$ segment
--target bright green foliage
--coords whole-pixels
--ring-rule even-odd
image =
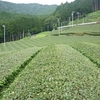
[[[100,22],[100,10],[93,12],[85,15],[84,21],[85,23],[92,22]],[[83,23],[83,18],[79,18],[78,20],[78,16],[76,20],[74,20],[74,24],[78,24]],[[72,26],[72,21],[68,24],[71,24]],[[92,28],[91,27],[91,29],[92,29]]]
[[[99,100],[100,98],[100,22],[99,24],[100,19],[100,11],[89,13],[92,12],[92,0],[75,0],[74,2],[70,3],[67,2],[58,6],[54,13],[49,16],[38,16],[28,15],[16,14],[16,12],[24,13],[28,13],[32,14],[32,9],[39,4],[34,5],[32,4],[26,5],[22,5],[16,10],[15,4],[0,4],[1,10],[5,9],[5,11],[14,11],[15,13],[0,12],[0,16],[0,44],[0,59],[0,100]],[[59,30],[55,30],[58,26],[58,18],[61,24],[66,26],[69,22],[69,16],[71,25],[72,24],[71,19],[72,21],[71,14],[73,10],[74,12],[73,18],[73,23],[76,24],[83,23],[83,17],[85,22],[89,22],[94,21],[98,22],[98,24],[90,25],[78,26],[71,28],[67,28],[63,29],[59,35]],[[53,8],[48,13],[48,9],[45,9],[43,13],[41,8],[44,5],[39,5],[40,10],[34,9],[34,13],[37,14],[41,12],[40,14],[45,14],[50,13],[57,5],[51,6]],[[4,31],[2,25],[6,25],[6,41],[5,45],[2,43],[4,38],[3,33]],[[37,34],[38,33],[47,30],[49,32],[44,32]],[[28,6],[31,11],[26,10]],[[77,12],[79,12],[79,20],[78,17]],[[66,36],[68,35],[76,35],[74,36]],[[77,35],[85,35],[83,36],[75,36]],[[87,35],[97,35],[95,36],[89,36]],[[4,3],[1,0],[0,3]],[[20,6],[17,3],[16,6]],[[54,30],[51,33],[50,30]],[[43,38],[37,38],[41,36]],[[20,41],[14,41],[18,39]],[[48,7],[47,5],[43,7]],[[23,12],[21,11],[25,8]],[[2,6],[3,5],[8,5],[6,6]],[[6,42],[11,41],[13,42]]]
[[[16,99],[25,100],[32,100],[36,99],[37,100],[53,99],[67,100],[67,99],[71,100],[76,98],[77,99],[82,99],[99,100],[100,92],[100,73],[99,64],[100,58],[99,54],[100,46],[100,37],[98,36],[47,36],[49,37],[35,38],[26,38],[19,41],[11,42],[6,43],[4,47],[4,44],[0,44],[0,75],[1,79],[0,86],[0,96],[3,96],[2,100]],[[38,52],[35,57],[31,57],[34,53],[38,51],[42,46],[43,49]],[[5,90],[5,88],[6,84],[11,86]],[[51,34],[58,31],[53,31]],[[73,48],[69,47],[70,44]],[[3,80],[4,76],[6,80]],[[20,70],[20,73],[17,72]],[[68,44],[68,45],[64,45],[64,44]],[[19,69],[24,68],[21,70]]]
[[[91,13],[86,16],[86,20],[87,22],[100,21],[100,10],[97,11],[92,13]]]
[[[6,76],[10,74],[15,70],[18,69],[16,68],[25,62],[23,61],[26,61],[31,55],[32,57],[32,53],[33,54],[38,50],[40,49],[36,47],[33,48],[24,50],[15,51],[11,52],[6,53],[8,52],[1,53],[0,56],[0,80],[1,82],[4,78]]]
[[[35,38],[30,38],[32,39],[29,38],[23,39],[19,41],[9,42],[6,43],[4,47],[4,44],[0,44],[0,53],[5,52],[13,51],[17,50],[28,49],[26,48],[38,47],[36,46],[41,47],[47,46],[53,44],[66,44],[78,42],[88,42],[92,43],[95,42],[100,44],[100,37],[98,36],[94,37],[94,36],[89,37],[91,36],[78,36],[80,37],[76,36],[47,36],[49,37]],[[51,33],[49,34],[51,34],[55,33],[53,32]],[[57,30],[56,33],[58,32]]]
[[[66,28],[62,29],[62,33],[60,34],[66,35],[70,34],[75,35],[95,35],[100,36],[100,22],[99,24],[87,25],[79,26],[68,28]]]
[[[100,45],[91,43],[76,43],[78,44],[73,44],[72,47],[73,47],[77,50],[81,52],[82,54],[86,56],[91,60],[93,60],[91,61],[99,65],[100,68]]]
[[[65,100],[76,100],[74,99],[81,100],[99,100],[100,94],[100,71],[98,67],[94,64],[87,58],[77,51],[69,46],[65,45],[52,45],[42,49],[39,53],[29,64],[15,80],[8,89],[9,90],[4,91],[4,94],[2,100],[16,100],[14,99],[21,100]]]
[[[35,38],[44,37],[52,34],[49,33],[52,33],[48,31],[46,32],[42,32],[36,35]]]

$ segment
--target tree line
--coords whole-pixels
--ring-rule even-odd
[[[63,25],[67,25],[69,23],[69,19],[72,19],[72,13],[73,11],[74,19],[77,19],[79,14],[80,19],[81,18],[82,18],[86,16],[86,14],[90,13],[96,10],[99,10],[100,4],[100,0],[76,0],[73,2],[69,3],[67,2],[63,4],[63,3],[57,7],[55,11],[51,14],[47,16],[48,15],[44,16],[46,15],[39,16],[38,14],[38,16],[32,15],[24,15],[20,14],[22,15],[15,13],[11,13],[1,12],[0,15],[1,13],[0,20],[0,41],[2,44],[3,40],[4,35],[3,37],[4,28],[1,26],[4,25],[6,26],[6,41],[11,41],[20,39],[26,36],[30,36],[38,33],[42,31],[50,31],[54,29],[57,29],[57,27]]]
[[[45,5],[36,3],[24,4],[17,4],[4,1],[0,1],[0,11],[11,12],[22,14],[27,14],[38,15],[42,15],[46,14],[46,15],[50,14],[56,9],[57,5]]]
[[[45,30],[44,23],[42,23],[44,19],[41,18],[36,16],[29,18],[22,16],[24,17],[19,17],[15,19],[9,20],[8,22],[4,22],[0,23],[0,27],[1,25],[0,30],[0,42],[3,42],[3,36],[4,38],[3,34],[4,28],[3,29],[2,25],[5,25],[6,35],[6,42],[9,41],[18,40],[26,36],[28,36],[33,35]]]
[[[93,11],[95,11],[100,10],[100,0],[92,0],[92,7]]]

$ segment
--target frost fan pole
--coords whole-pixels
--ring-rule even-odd
[[[5,25],[3,25],[4,29],[4,47],[5,45]]]
[[[72,28],[73,26],[73,21],[74,11],[72,11]]]
[[[59,19],[57,19],[58,23],[58,32],[60,36],[60,23]]]

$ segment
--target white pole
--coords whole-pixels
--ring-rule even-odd
[[[73,26],[73,12],[72,14],[72,28]]]
[[[73,26],[73,15],[74,11],[72,11],[72,28]]]
[[[69,18],[69,25],[70,23],[70,16]]]
[[[78,16],[78,25],[79,23],[79,12],[77,12]]]
[[[5,25],[3,25],[4,29],[4,47],[5,45]]]
[[[83,25],[85,21],[85,18],[83,18]]]
[[[23,39],[24,37],[24,28],[23,30]]]
[[[58,18],[58,25],[59,29],[58,30],[60,36],[60,22]]]
[[[62,32],[62,22],[61,24],[61,34]]]

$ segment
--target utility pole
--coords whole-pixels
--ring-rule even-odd
[[[23,39],[24,37],[24,28],[23,30]]]
[[[85,18],[83,18],[83,25],[85,22]]]
[[[5,25],[3,25],[4,29],[4,47],[5,45]]]
[[[60,23],[59,19],[57,19],[58,23],[58,29],[59,27],[58,32],[60,36]]]
[[[61,24],[61,34],[62,32],[62,22]]]
[[[85,22],[85,13],[83,11],[83,26]]]
[[[69,25],[70,23],[70,16],[69,18]]]
[[[72,26],[73,28],[73,23],[74,11],[72,11]]]
[[[48,23],[47,27],[47,31],[49,31],[49,27],[50,28]]]
[[[79,23],[79,12],[77,12],[78,18],[78,25]]]

